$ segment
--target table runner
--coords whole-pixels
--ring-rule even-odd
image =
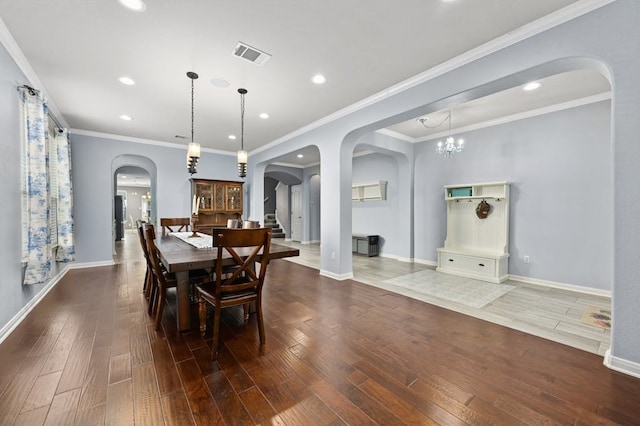
[[[193,233],[191,232],[176,232],[168,234],[180,239],[193,246],[199,249],[212,249],[212,236],[207,234],[197,233],[197,237],[192,237]]]

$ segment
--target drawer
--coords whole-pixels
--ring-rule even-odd
[[[496,271],[496,260],[492,258],[479,257],[475,256],[455,254],[444,252],[439,252],[440,268],[460,270],[487,276],[494,276]]]

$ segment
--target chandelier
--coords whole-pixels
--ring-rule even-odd
[[[191,79],[191,141],[188,146],[187,159],[187,164],[188,170],[191,175],[197,173],[197,164],[200,157],[200,145],[194,142],[194,80],[199,77],[197,73],[193,72],[187,72],[187,77]]]
[[[429,129],[439,128],[446,122],[448,122],[448,134],[447,138],[443,141],[439,141],[436,148],[435,152],[439,154],[446,158],[451,158],[457,153],[461,152],[464,147],[464,139],[458,139],[457,143],[451,135],[451,112],[449,109],[447,117],[439,124],[435,126],[429,126],[426,124],[428,117],[421,118],[417,120],[426,128]]]
[[[238,171],[240,177],[245,178],[247,170],[248,154],[244,149],[243,138],[244,140],[244,125],[245,103],[245,95],[247,94],[247,90],[243,88],[239,88],[238,91],[241,97],[241,142],[240,140],[241,145],[240,149],[237,153]]]

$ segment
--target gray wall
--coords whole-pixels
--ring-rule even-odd
[[[4,47],[0,45],[0,152],[0,201],[0,215],[1,219],[0,224],[0,273],[0,330],[38,293],[43,289],[44,285],[36,285],[22,286],[21,255],[22,251],[21,220],[20,168],[20,124],[17,86],[29,83],[8,54]]]
[[[402,245],[408,245],[409,241],[403,240],[399,232],[399,226],[401,221],[411,220],[407,217],[400,217],[398,209],[398,165],[396,159],[390,156],[376,153],[353,158],[353,184],[376,181],[387,181],[387,200],[371,201],[352,201],[352,234],[369,235],[379,235],[381,244],[380,249],[381,253],[389,255],[400,255]]]
[[[157,169],[156,208],[155,217],[180,217],[189,216],[191,211],[190,188],[190,176],[186,170],[185,161],[186,149],[142,144],[71,133],[72,153],[76,237],[77,262],[107,262],[112,260],[111,228],[113,189],[112,163],[123,154],[146,157],[154,163]],[[198,173],[192,177],[210,179],[237,180],[237,166],[233,155],[221,155],[203,151],[198,166]],[[248,197],[245,201],[245,211],[249,201]]]
[[[510,245],[509,274],[611,291],[613,237],[611,204],[613,191],[610,131],[611,105],[606,101],[461,134],[465,141],[466,149],[451,160],[432,155],[436,141],[425,142],[416,146],[416,163],[423,166],[416,168],[415,189],[416,227],[416,258],[436,262],[436,248],[443,246],[446,235],[446,208],[443,185],[504,181],[510,182]],[[523,255],[531,256],[531,264],[524,264]]]
[[[271,213],[275,213],[276,209],[276,194],[275,189],[279,181],[275,179],[268,177],[264,177],[264,198],[268,198],[264,203],[264,213],[267,214]]]

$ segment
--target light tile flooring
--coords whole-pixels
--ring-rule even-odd
[[[383,257],[370,257],[353,255],[354,280],[401,294],[468,315],[593,353],[603,355],[610,345],[610,331],[582,323],[581,319],[586,307],[591,305],[610,309],[610,302],[609,298],[508,280],[506,283],[517,287],[482,308],[475,308],[385,284],[385,280],[426,269],[433,268],[426,265],[405,262]],[[316,244],[304,244],[276,239],[276,243],[294,246],[300,250],[300,256],[288,260],[316,269],[320,268],[320,246]]]

